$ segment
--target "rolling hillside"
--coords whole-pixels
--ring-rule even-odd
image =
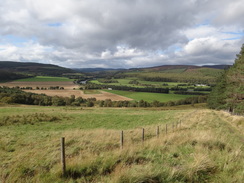
[[[61,67],[56,65],[49,64],[31,63],[16,62],[4,61],[0,61],[0,71],[6,71],[14,73],[21,73],[35,75],[41,75],[56,76],[60,76],[65,73],[74,73],[74,71],[70,69]]]
[[[209,68],[205,67],[194,66],[178,65],[171,66],[161,66],[149,68],[137,69],[133,69],[123,73],[128,77],[135,77],[139,78],[143,80],[150,81],[171,82],[180,82],[195,83],[214,84],[219,76],[223,71],[222,69]]]

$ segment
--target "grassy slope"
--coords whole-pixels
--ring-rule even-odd
[[[21,115],[18,119],[38,113],[43,113],[50,116],[62,117],[54,122],[45,122],[30,124],[23,124],[4,126],[0,127],[0,180],[4,182],[75,182],[113,182],[196,182],[242,182],[244,176],[243,171],[244,167],[243,140],[244,118],[232,116],[226,113],[201,109],[197,110],[193,109],[168,111],[158,109],[130,109],[126,108],[120,109],[87,108],[82,110],[78,108],[36,107],[0,107],[1,119],[8,116]],[[59,162],[59,140],[61,136],[66,136],[67,175],[65,179],[61,177],[61,166]],[[121,129],[125,129],[125,146],[123,150],[119,150],[119,134]],[[141,132],[141,127],[145,127],[146,133],[146,141],[143,146],[140,142]],[[182,120],[182,126],[173,132],[171,123]],[[160,128],[160,137],[155,139],[155,129],[158,124]],[[168,126],[168,134],[165,135],[164,129],[166,122]]]
[[[17,80],[15,81],[28,82],[52,82],[67,81],[73,81],[73,79],[71,79],[64,77],[59,77],[43,76],[36,76],[36,77],[24,79]]]
[[[217,77],[224,71],[220,69],[204,68],[197,68],[192,69],[179,69],[159,70],[153,70],[147,69],[139,71],[134,71],[126,72],[125,75],[129,77],[133,76],[134,77],[141,78],[142,77],[152,78],[157,77],[162,78],[166,78],[175,80],[179,82],[194,82],[192,83],[201,82],[205,82],[207,81],[211,83],[215,83],[217,78]]]
[[[193,96],[191,95],[187,95],[169,94],[152,93],[142,92],[133,92],[129,91],[111,90],[105,90],[105,91],[119,95],[125,96],[126,97],[131,98],[138,101],[141,100],[142,100],[146,101],[151,102],[155,100],[162,102],[175,101],[187,98]]]
[[[29,74],[41,75],[58,76],[62,76],[63,73],[74,73],[74,71],[70,69],[61,67],[56,65],[49,64],[31,63],[16,62],[4,61],[0,61],[0,69],[12,72],[15,72]]]

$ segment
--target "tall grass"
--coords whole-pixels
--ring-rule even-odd
[[[238,131],[233,131],[231,127],[225,120],[221,118],[222,113],[209,110],[197,110],[161,111],[134,109],[91,109],[89,110],[90,116],[97,117],[102,114],[110,116],[110,120],[114,120],[118,114],[132,120],[129,122],[135,125],[121,122],[123,126],[111,128],[110,123],[104,121],[105,125],[99,125],[96,120],[90,119],[90,123],[97,123],[98,128],[78,128],[74,123],[81,125],[76,119],[77,115],[88,112],[78,109],[66,110],[66,116],[73,116],[70,123],[68,119],[58,123],[45,123],[45,127],[32,125],[33,128],[39,129],[34,131],[30,128],[22,128],[29,125],[15,126],[3,126],[0,130],[0,177],[2,182],[109,182],[113,183],[138,182],[148,182],[152,183],[161,182],[242,182],[244,175],[243,171],[244,167],[244,160],[242,136]],[[65,176],[62,175],[60,160],[60,147],[59,140],[63,135],[66,139],[66,151],[67,171]],[[130,118],[129,116],[138,115],[151,117],[150,112],[160,120],[155,123],[143,123],[137,122],[138,118]],[[119,148],[120,131],[123,127],[125,138],[125,144],[123,150]],[[243,123],[243,117],[237,118],[226,114],[233,123]],[[182,120],[182,125],[176,130],[172,131],[172,122]],[[141,128],[145,126],[146,140],[143,144],[141,141]],[[160,135],[158,139],[155,135],[155,131],[158,124],[160,127]],[[64,111],[63,108],[53,108],[53,113]],[[168,134],[166,135],[164,129],[166,122],[168,125]],[[54,126],[60,125],[64,129],[55,130]],[[64,122],[69,126],[72,122],[73,128],[64,126]],[[11,111],[5,111],[5,115],[10,115]],[[41,110],[45,112],[46,108],[39,108]],[[50,116],[50,109],[46,111]],[[46,127],[49,126],[49,131]]]

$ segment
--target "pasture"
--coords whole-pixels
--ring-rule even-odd
[[[77,99],[77,97],[81,97],[85,99],[90,98],[96,98],[96,100],[103,100],[110,99],[114,101],[122,101],[127,100],[129,101],[134,99],[128,98],[128,97],[115,94],[104,91],[101,91],[95,90],[95,92],[91,92],[94,90],[79,90],[67,89],[65,90],[23,90],[25,91],[40,94],[45,94],[49,96],[54,96],[69,97],[72,95],[74,95]]]
[[[15,80],[18,82],[61,82],[66,81],[67,83],[67,81],[71,82],[75,79],[70,79],[66,77],[59,77],[43,76],[38,76],[30,78]]]
[[[0,86],[14,87],[18,87],[23,88],[30,87],[34,88],[32,90],[28,90],[24,89],[24,91],[29,92],[40,94],[45,94],[49,96],[53,96],[70,97],[72,94],[76,97],[81,97],[86,99],[89,98],[95,98],[98,100],[103,100],[110,99],[115,101],[126,100],[132,100],[130,98],[103,91],[93,90],[79,90],[79,85],[73,83],[73,81],[62,81],[64,79],[60,78],[60,82],[59,80],[58,82],[59,77],[55,78],[56,77],[39,77],[39,79],[33,80],[30,77],[30,80],[16,81],[9,82],[5,83],[0,83]],[[55,87],[57,86],[65,88],[63,90],[51,89],[47,89],[51,87]],[[48,81],[48,78],[52,79],[54,81]],[[43,81],[38,81],[40,79]],[[35,89],[38,87],[39,89]]]
[[[56,87],[54,86],[64,87],[64,89],[72,90],[73,88],[78,89],[79,87],[79,86],[70,81],[45,81],[47,82],[40,81],[42,82],[34,81],[11,81],[13,82],[1,83],[0,82],[0,86],[15,87],[25,88],[26,87],[33,87],[31,88],[36,89],[36,87],[43,88]]]
[[[188,95],[170,94],[155,93],[141,92],[126,91],[116,90],[106,90],[104,91],[119,95],[127,97],[133,99],[137,101],[143,100],[148,102],[152,102],[156,100],[157,101],[164,102],[175,101],[188,98],[188,97],[192,97],[194,95]]]
[[[119,82],[117,83],[104,83],[97,81],[99,80],[94,80],[90,81],[91,83],[98,84],[105,84],[118,86],[119,85],[134,87],[147,87],[142,85],[151,85],[155,87],[166,87],[162,85],[165,84],[167,84],[167,86],[172,87],[177,86],[179,84],[187,84],[185,83],[169,82],[163,82],[149,81],[139,80],[141,79],[130,77],[128,77],[124,79],[114,79]],[[132,84],[128,83],[132,81],[134,80],[138,81],[141,85]]]
[[[103,182],[114,183],[137,182],[234,182],[241,183],[244,177],[243,171],[244,167],[243,140],[244,118],[239,116],[232,116],[226,113],[188,106],[181,108],[154,108],[147,109],[133,108],[95,108],[63,107],[9,106],[0,107],[1,120],[0,137],[0,178],[1,182],[76,182]],[[62,169],[60,161],[60,137],[65,137],[66,159],[66,174],[62,176]],[[120,131],[124,129],[124,148],[120,149]],[[145,142],[141,141],[141,129],[145,128]],[[159,126],[159,138],[155,136],[155,128]],[[181,120],[181,126],[171,126]],[[166,123],[168,127],[167,135],[165,131]]]

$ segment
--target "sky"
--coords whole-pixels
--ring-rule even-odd
[[[149,67],[163,65],[191,65],[224,64],[232,64],[240,50],[241,46],[244,42],[244,5],[243,0],[0,0],[0,61],[34,62],[52,64],[70,68],[93,68],[97,67],[108,68],[126,68]]]

